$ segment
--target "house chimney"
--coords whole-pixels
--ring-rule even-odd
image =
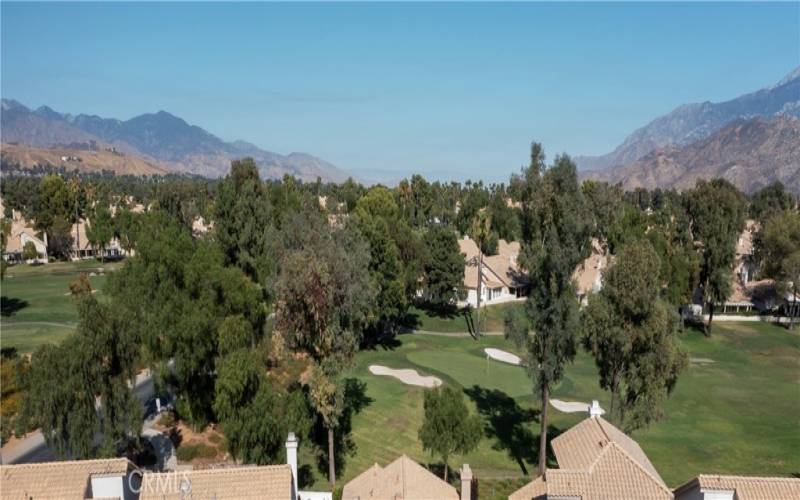
[[[463,464],[460,474],[461,482],[461,489],[460,500],[471,500],[472,484],[473,475],[469,465],[467,464]]]
[[[297,499],[298,491],[297,477],[298,473],[297,460],[297,453],[298,441],[294,433],[290,432],[287,437],[286,446],[287,463],[290,467],[292,472],[293,487],[292,498]]]
[[[592,417],[596,417],[601,416],[604,412],[599,405],[599,403],[597,400],[593,400],[591,405],[589,408],[589,416]]]

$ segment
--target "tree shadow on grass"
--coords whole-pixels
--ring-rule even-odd
[[[540,410],[522,408],[515,400],[500,390],[490,390],[476,385],[464,391],[475,403],[486,424],[484,430],[487,437],[496,439],[493,448],[497,450],[505,450],[518,464],[523,474],[528,475],[528,470],[525,463],[534,464],[538,463],[539,447],[539,435],[535,433],[533,422],[539,424]],[[557,464],[550,443],[563,431],[549,424],[547,432],[547,461],[549,467]]]
[[[475,403],[485,422],[484,430],[487,437],[495,439],[493,448],[499,450],[505,450],[518,464],[523,474],[529,474],[525,462],[536,463],[538,458],[538,437],[532,431],[532,422],[538,422],[539,416],[539,410],[521,408],[515,400],[500,390],[490,390],[476,385],[464,391]]]
[[[354,455],[356,451],[356,446],[352,434],[352,417],[360,412],[372,403],[373,399],[366,395],[366,382],[353,378],[348,378],[343,380],[344,386],[344,408],[337,427],[334,433],[334,460],[337,477],[341,476],[345,468],[348,457]],[[328,449],[327,430],[323,424],[322,419],[318,417],[312,432],[312,439],[317,446],[317,465],[321,473],[327,478],[328,464]]]
[[[27,301],[20,299],[3,296],[0,299],[0,314],[4,317],[8,317],[13,315],[19,311],[19,310],[23,309],[29,305]]]

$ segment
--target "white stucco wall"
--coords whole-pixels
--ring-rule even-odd
[[[93,476],[91,479],[91,498],[130,498],[130,495],[126,495],[127,486],[126,485],[125,476]]]

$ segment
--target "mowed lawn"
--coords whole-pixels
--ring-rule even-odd
[[[718,323],[709,339],[690,329],[680,337],[693,358],[706,358],[714,362],[694,363],[684,372],[673,395],[664,406],[665,419],[633,434],[669,486],[676,486],[700,473],[783,475],[800,472],[800,360],[800,333],[761,323]],[[359,352],[351,375],[365,382],[368,403],[353,419],[353,440],[356,446],[355,454],[348,458],[343,475],[345,482],[376,462],[384,465],[404,452],[421,463],[434,464],[439,461],[423,451],[416,435],[422,420],[423,389],[404,385],[394,378],[374,376],[367,371],[370,364],[380,364],[395,368],[415,368],[422,374],[439,376],[446,383],[463,389],[473,411],[479,411],[486,421],[486,436],[475,453],[450,458],[451,468],[467,461],[479,478],[520,478],[506,483],[508,489],[522,481],[523,473],[535,474],[538,440],[538,404],[531,392],[531,383],[522,368],[486,360],[483,347],[495,347],[515,351],[512,345],[501,337],[485,337],[477,341],[472,339],[409,334],[399,336],[397,346]],[[581,351],[552,396],[559,399],[608,403],[608,394],[598,388],[596,369],[590,356]],[[553,435],[582,420],[586,415],[561,413],[550,407]],[[501,482],[487,481],[481,487],[487,497],[501,496],[508,491],[490,491],[483,488]]]
[[[469,316],[464,308],[445,313],[436,313],[427,309],[411,306],[409,310],[406,321],[406,326],[415,330],[452,333],[471,332],[474,324],[478,322],[478,315],[475,309],[471,309]],[[519,302],[500,304],[482,308],[480,314],[481,332],[499,332],[503,330],[504,320],[506,314],[509,309],[523,307],[523,303]]]
[[[86,273],[93,287],[100,295],[108,273],[120,266],[118,262],[112,263],[93,260],[87,260],[78,262],[58,262],[35,266],[25,264],[15,265],[7,268],[6,276],[0,285],[0,294],[2,298],[2,314],[0,318],[0,344],[3,348],[12,347],[22,352],[30,352],[43,343],[55,343],[74,330],[77,322],[77,312],[72,299],[69,295],[69,283],[81,273]]]

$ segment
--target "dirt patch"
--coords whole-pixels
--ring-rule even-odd
[[[174,425],[167,427],[157,423],[154,428],[161,431],[169,437],[175,447],[178,460],[183,464],[190,464],[202,467],[227,461],[229,456],[225,449],[224,436],[216,425],[210,424],[200,431],[196,431],[179,419]]]

